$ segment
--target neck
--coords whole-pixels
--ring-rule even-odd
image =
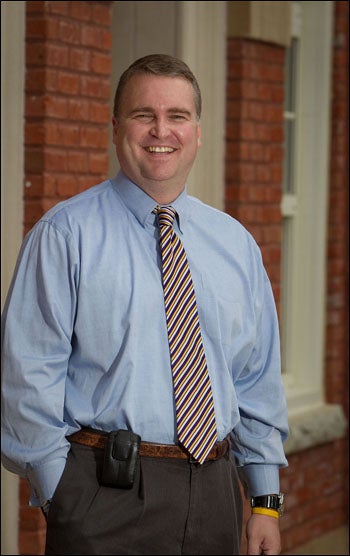
[[[168,205],[175,201],[184,190],[185,186],[184,184],[180,185],[172,185],[164,184],[164,182],[143,182],[142,184],[138,184],[140,188],[148,194],[154,201],[160,205]]]

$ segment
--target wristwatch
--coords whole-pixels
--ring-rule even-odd
[[[284,494],[280,493],[279,494],[275,494],[251,497],[251,508],[265,508],[274,510],[278,511],[279,515],[282,516],[284,509]]]

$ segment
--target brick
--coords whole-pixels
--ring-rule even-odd
[[[242,140],[255,140],[257,136],[257,132],[258,126],[254,123],[256,122],[246,121],[241,122],[239,129],[240,131],[240,136]]]
[[[36,38],[36,39],[40,38],[44,38],[46,35],[46,27],[47,27],[45,19],[31,19],[27,18],[26,23],[26,38]]]
[[[56,189],[56,179],[52,174],[42,173],[40,174],[27,174],[25,182],[25,193],[26,197],[39,197],[43,196],[52,197],[55,195]]]
[[[19,548],[20,554],[33,555],[40,555],[45,553],[45,532],[31,532],[20,538]]]
[[[112,19],[112,7],[110,2],[109,4],[111,5],[100,5],[96,3],[95,3],[93,4],[92,5],[92,19],[96,24],[100,24],[105,26],[108,27],[111,25]]]
[[[109,162],[109,160],[108,153],[98,153],[90,152],[89,155],[89,171],[95,174],[103,174],[108,172]]]
[[[45,70],[41,68],[37,69],[33,69],[29,72],[26,72],[25,79],[25,89],[27,93],[42,92],[44,88],[45,82]]]
[[[67,119],[69,116],[68,102],[66,98],[59,97],[57,96],[49,95],[45,97],[45,115],[53,117],[59,119]]]
[[[26,12],[27,14],[40,13],[44,10],[46,2],[44,1],[27,1],[26,4]]]
[[[90,68],[90,60],[91,54],[89,50],[81,48],[77,48],[71,47],[69,53],[69,66],[71,70],[75,70],[84,72],[88,72]]]
[[[77,19],[82,22],[90,21],[92,18],[92,11],[91,2],[83,1],[75,1],[73,2],[69,2],[70,17]]]
[[[24,162],[25,172],[35,173],[39,173],[44,170],[44,155],[41,149],[35,148],[31,148],[27,147],[25,151]]]
[[[281,245],[282,237],[282,231],[280,226],[276,225],[274,225],[264,228],[263,233],[263,239],[264,243],[268,244],[269,243],[276,243],[280,245]]]
[[[265,201],[268,203],[276,205],[276,204],[280,205],[282,197],[282,191],[281,184],[277,182],[278,184],[279,185],[266,184],[264,188],[265,196]]]
[[[31,123],[27,122],[25,126],[25,143],[28,145],[43,144],[45,136],[45,127],[43,123],[39,122]]]
[[[68,170],[67,153],[63,148],[48,147],[44,152],[45,168],[46,171],[55,171],[64,172]]]
[[[55,67],[66,68],[69,66],[68,61],[69,60],[68,55],[69,50],[67,46],[64,45],[52,44],[47,43],[46,46],[46,61],[47,65]]]
[[[51,1],[45,2],[48,13],[50,13],[60,15],[67,15],[69,12],[69,5],[73,2],[65,1],[57,1],[53,0]]]
[[[256,86],[256,94],[254,98],[260,99],[262,101],[271,101],[272,95],[272,88],[271,86],[264,83],[257,83]]]
[[[86,174],[88,175],[78,177],[78,191],[81,192],[91,187],[104,180],[106,178],[102,177],[99,177],[95,175],[93,176],[90,174]]]
[[[80,127],[80,138],[79,142],[80,146],[87,147],[98,148],[105,145],[101,145],[101,131],[99,127],[93,126],[84,125]]]
[[[284,79],[284,70],[283,66],[277,65],[265,64],[263,67],[262,71],[263,79],[269,82],[283,83]]]
[[[79,142],[79,127],[75,124],[73,124],[66,122],[48,121],[46,124],[46,144],[50,145],[65,146],[77,146]]]
[[[253,183],[255,182],[257,178],[256,173],[256,166],[252,164],[248,163],[242,163],[238,164],[239,177],[242,184],[247,183]]]
[[[74,120],[80,120],[86,122],[89,118],[89,102],[85,100],[81,99],[78,100],[74,99],[69,99],[67,104],[68,110],[68,118]]]
[[[70,20],[63,20],[59,22],[59,27],[58,31],[59,39],[66,44],[79,45],[81,41],[81,24]]]
[[[27,64],[30,65],[43,66],[46,62],[47,58],[47,54],[44,43],[28,43],[27,41],[26,48],[26,56]]]
[[[232,159],[233,161],[239,160],[244,161],[251,160],[250,151],[250,143],[237,140],[231,141],[226,141],[226,166],[227,174],[230,175],[231,168],[227,167],[231,164]],[[232,165],[233,168],[235,165]]]
[[[263,143],[270,143],[271,139],[271,126],[265,123],[255,123],[254,126],[254,137],[252,137],[254,140],[259,141]]]
[[[271,182],[271,169],[270,165],[266,165],[258,164],[255,166],[256,172],[256,179],[258,182],[267,183]]]
[[[104,104],[97,102],[91,101],[89,104],[89,118],[91,122],[100,123],[108,123],[111,117],[111,113],[110,108],[108,104]]]
[[[92,52],[91,59],[91,69],[93,73],[105,75],[110,75],[111,71],[111,55],[97,52]]]
[[[247,201],[255,203],[263,203],[265,199],[265,187],[260,185],[255,185],[248,188],[248,196]]]
[[[272,103],[276,103],[282,106],[284,101],[284,85],[274,84],[270,89],[270,99]]]
[[[87,47],[99,49],[103,49],[103,36],[101,28],[94,25],[89,25],[87,24],[82,27],[81,32],[81,45]]]
[[[44,96],[40,95],[39,96],[33,95],[27,95],[25,103],[25,113],[26,117],[41,117],[45,115],[45,100]]]
[[[272,142],[281,143],[283,142],[284,134],[284,130],[282,125],[272,125],[270,129],[270,139]]]
[[[24,218],[26,223],[29,224],[33,225],[35,223],[40,219],[44,212],[42,205],[42,202],[38,200],[27,200],[25,204],[25,209]]]
[[[50,85],[50,77],[48,69],[39,67],[37,68],[31,68],[31,70],[26,72],[25,81],[25,89],[27,93],[37,93],[43,94],[49,89]]]
[[[27,40],[30,39],[54,40],[58,39],[59,31],[59,20],[47,17],[40,19],[36,17],[35,19],[31,19],[27,18],[26,27],[26,36]]]
[[[78,192],[78,187],[77,176],[70,174],[63,174],[57,176],[57,192],[58,196],[63,197],[70,197]]]
[[[87,173],[89,169],[88,166],[88,156],[86,152],[80,151],[69,151],[67,155],[67,166],[65,170],[75,173]]]
[[[76,74],[60,71],[59,71],[57,75],[58,77],[57,90],[62,93],[68,95],[73,96],[78,94],[80,90],[80,81],[79,76],[75,75]]]
[[[37,529],[45,526],[45,519],[40,509],[28,506],[20,508],[20,527],[25,531],[36,531]]]
[[[81,94],[84,96],[100,98],[101,88],[101,79],[97,77],[84,75],[80,77],[80,82]]]

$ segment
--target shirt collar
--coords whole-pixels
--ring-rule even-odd
[[[133,182],[127,178],[123,172],[120,170],[116,177],[112,181],[114,187],[126,206],[134,215],[143,227],[150,223],[153,225],[155,218],[153,211],[157,204],[149,195]],[[183,233],[183,227],[189,216],[189,205],[187,191],[186,187],[177,198],[171,204],[177,212],[179,229]]]

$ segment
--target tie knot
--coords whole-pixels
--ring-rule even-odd
[[[171,206],[162,206],[164,207],[157,206],[154,210],[158,217],[159,226],[168,226],[172,227],[173,226],[174,218],[175,220],[176,210]]]

